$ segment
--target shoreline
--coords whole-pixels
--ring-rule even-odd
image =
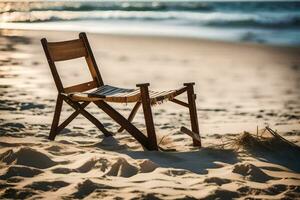
[[[100,35],[109,37],[110,36],[119,37],[148,38],[169,39],[180,40],[195,41],[212,43],[228,44],[237,45],[254,46],[252,47],[259,46],[273,48],[297,50],[300,50],[300,46],[296,45],[280,44],[273,44],[261,42],[241,41],[227,40],[217,39],[213,39],[201,37],[188,36],[178,35],[161,35],[148,33],[142,34],[144,33],[117,33],[113,32],[109,33],[102,32],[84,31],[82,32],[85,32],[94,35]],[[11,28],[1,28],[0,31],[9,31],[30,32],[64,32],[73,34],[74,33],[79,33],[82,31],[65,30],[57,30],[49,29],[51,30],[43,29],[33,29]]]

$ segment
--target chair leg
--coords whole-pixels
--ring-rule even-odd
[[[141,102],[142,104],[145,121],[149,143],[151,150],[158,150],[157,140],[155,131],[152,113],[149,92],[148,88],[149,84],[139,84],[136,86],[140,87],[141,95]]]
[[[88,112],[86,111],[80,103],[72,101],[72,100],[65,96],[63,96],[64,99],[67,104],[68,104],[76,110],[85,117],[91,122],[107,137],[112,136],[112,134],[105,128],[103,124]]]
[[[149,142],[146,136],[140,131],[131,123],[118,112],[110,106],[110,105],[103,101],[94,101],[95,104],[108,115],[121,126],[126,130],[138,141],[147,149],[150,150],[154,150],[149,147]]]
[[[187,91],[188,101],[189,109],[191,124],[192,131],[200,136],[200,134],[198,122],[196,106],[196,101],[195,103],[196,96],[194,93],[194,89],[193,87],[194,83],[186,83],[183,85],[187,86]],[[201,147],[201,142],[193,139],[193,145]]]
[[[140,108],[141,102],[137,102],[133,108],[127,120],[130,122],[132,122],[132,121],[134,118],[139,108]],[[118,132],[122,132],[124,129],[125,128],[121,127],[118,129]]]
[[[60,117],[63,101],[62,97],[60,96],[62,95],[58,95],[57,98],[55,109],[54,115],[51,127],[50,133],[48,138],[51,140],[54,140],[57,134],[57,129]]]
[[[79,110],[74,111],[64,122],[62,122],[57,128],[57,132],[59,132],[65,128],[68,124],[80,114]],[[81,105],[83,109],[89,104],[91,103],[89,102],[85,102],[81,104]]]

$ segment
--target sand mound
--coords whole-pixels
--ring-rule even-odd
[[[204,182],[207,183],[212,183],[220,186],[224,184],[225,184],[233,182],[231,180],[217,177],[212,177],[204,179]]]
[[[23,165],[37,168],[42,169],[48,168],[53,166],[57,164],[57,163],[53,161],[45,154],[28,147],[22,147],[24,148],[20,148],[17,152],[10,150],[4,153],[0,156],[0,160],[5,163],[8,164],[14,163],[19,165]]]
[[[74,170],[75,171],[81,173],[86,173],[90,171],[95,165],[98,161],[99,160],[93,159],[86,161],[83,165]]]
[[[238,198],[240,196],[238,192],[235,192],[227,190],[221,189],[216,189],[218,190],[214,190],[211,194],[204,198],[208,200],[213,200],[217,199],[228,200],[226,199],[230,200],[236,198]]]
[[[46,149],[46,150],[56,152],[60,152],[63,148],[62,147],[57,145],[52,145],[54,146],[51,146],[47,148]]]
[[[46,191],[56,191],[61,188],[64,187],[69,186],[67,185],[71,184],[63,181],[41,181],[37,182],[33,182],[32,184],[24,186],[26,187],[24,188],[30,188],[35,190]]]
[[[10,166],[7,170],[5,174],[1,176],[0,175],[0,179],[5,179],[5,180],[12,177],[16,176],[27,177],[33,177],[44,172],[41,170],[29,167],[17,166]]]
[[[95,190],[100,189],[98,190],[108,189],[112,189],[114,188],[110,186],[97,183],[94,182],[88,179],[83,182],[78,184],[77,189],[78,191],[74,193],[73,192],[72,198],[76,198],[80,199],[85,198],[90,194],[94,192]]]
[[[243,176],[248,180],[254,181],[257,182],[266,182],[274,178],[270,176],[265,173],[259,168],[252,164],[246,163],[242,164],[237,164],[233,166],[233,168],[232,172],[235,173],[239,174]]]
[[[112,163],[111,169],[105,174],[109,176],[113,176],[130,177],[136,175],[138,172],[138,168],[135,166],[134,166],[127,162],[125,158],[119,158],[113,165]]]
[[[147,159],[146,160],[142,160],[140,164],[139,163],[140,168],[140,172],[143,173],[148,173],[153,171],[160,166],[155,163]]]

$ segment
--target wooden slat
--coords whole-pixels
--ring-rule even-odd
[[[64,92],[66,93],[79,92],[83,92],[97,87],[97,82],[95,81],[92,81],[88,82],[76,85],[70,87],[64,88]]]
[[[60,42],[50,42],[48,43],[48,47],[51,57],[54,61],[60,61],[73,59],[87,56],[87,52],[84,44],[82,40],[80,39],[75,39],[77,40],[72,40]]]
[[[103,99],[104,101],[111,102],[124,103],[128,103],[140,101],[141,97],[141,94],[139,89],[128,89],[115,87],[113,86],[105,85],[96,89],[95,91],[91,92],[84,93],[72,94],[72,98],[78,100],[91,101]],[[165,99],[169,99],[170,101],[173,97],[177,96],[177,92],[181,93],[187,89],[185,88],[181,88],[178,90],[171,90],[158,92],[154,91],[149,91],[150,95],[151,102],[154,103],[157,101],[161,101]],[[76,87],[75,85],[75,89],[77,89]]]

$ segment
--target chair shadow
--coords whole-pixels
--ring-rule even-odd
[[[176,168],[188,170],[195,173],[200,174],[207,174],[209,169],[217,168],[222,167],[221,163],[235,164],[239,161],[235,152],[231,150],[227,150],[208,148],[202,148],[197,151],[187,152],[171,152],[137,151],[130,151],[126,150],[118,151],[119,152],[127,155],[134,159],[148,159],[162,167],[171,168]]]
[[[256,158],[261,161],[279,165],[287,168],[292,171],[299,173],[300,173],[300,149],[298,148],[290,148],[288,149],[279,147],[277,150],[271,150],[266,148],[248,149],[247,150],[248,153],[252,156]]]
[[[116,152],[127,155],[134,159],[147,159],[157,164],[162,167],[171,168],[185,169],[198,174],[207,174],[209,169],[217,168],[222,167],[222,163],[235,164],[241,161],[238,158],[238,154],[236,151],[228,149],[204,148],[195,151],[185,152],[171,151],[173,152],[147,151],[132,151],[127,148],[127,145],[120,145],[118,141],[113,138],[108,141],[104,143],[105,139],[101,142],[92,146],[108,150],[118,151]],[[284,146],[284,144],[276,145],[278,149],[273,149],[271,150],[260,145],[256,145],[255,147],[249,147],[245,146],[246,153],[255,158],[261,161],[279,165],[287,168],[295,172],[300,172],[300,161],[299,163],[300,148],[297,147],[293,148]],[[103,145],[107,143],[107,146]]]

